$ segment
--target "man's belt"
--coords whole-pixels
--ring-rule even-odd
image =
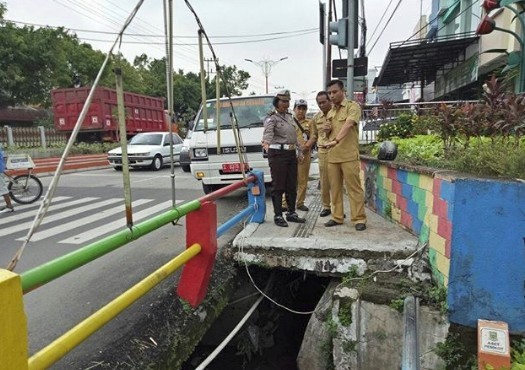
[[[270,144],[269,147],[270,149],[287,150],[294,150],[296,149],[296,145],[294,144]]]

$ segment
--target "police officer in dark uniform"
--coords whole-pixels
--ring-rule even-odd
[[[295,211],[297,192],[297,176],[298,156],[302,156],[302,151],[300,150],[292,114],[288,112],[290,97],[290,92],[287,90],[282,90],[277,93],[273,100],[274,111],[267,116],[264,123],[264,130],[262,142],[263,148],[267,151],[273,186],[271,194],[274,211],[274,221],[277,226],[283,227],[287,227],[289,222],[304,223],[305,219],[299,217]],[[282,214],[282,197],[284,193],[288,206],[288,210],[285,221]]]

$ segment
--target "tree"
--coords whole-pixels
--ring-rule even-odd
[[[231,96],[238,96],[242,94],[242,90],[248,89],[248,81],[251,75],[247,72],[242,70],[238,70],[236,66],[220,66],[220,72],[221,76],[220,81],[220,90],[221,96],[225,96],[227,92],[226,87],[227,82],[228,90]],[[216,98],[216,77],[210,82],[212,83],[208,83],[207,90],[207,98]]]

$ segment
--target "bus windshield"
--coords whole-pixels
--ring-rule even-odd
[[[231,100],[238,122],[239,128],[252,127],[262,127],[267,114],[271,112],[273,108],[272,101],[273,97],[248,97],[244,98],[236,98]],[[229,116],[233,109],[228,100],[219,100],[219,120],[221,129],[232,128],[232,118]],[[208,117],[207,122],[208,130],[217,130],[216,101],[207,102],[207,109]],[[197,117],[194,131],[204,131],[204,122],[201,109]]]

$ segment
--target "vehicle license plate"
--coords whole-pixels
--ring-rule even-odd
[[[239,163],[224,163],[226,164],[222,164],[222,169],[224,173],[230,173],[241,172],[241,164]],[[245,171],[248,171],[248,166],[249,165],[245,164]]]

